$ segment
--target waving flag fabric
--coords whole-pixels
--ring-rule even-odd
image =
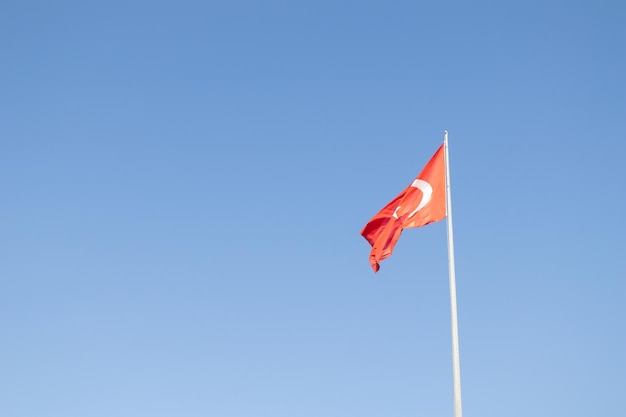
[[[444,144],[436,152],[415,180],[401,193],[388,204],[370,220],[361,232],[362,236],[369,242],[372,247],[370,254],[370,264],[376,273],[380,268],[379,263],[391,255],[394,247],[403,229],[420,227],[446,218]]]

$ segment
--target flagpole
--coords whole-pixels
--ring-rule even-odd
[[[450,175],[448,151],[448,133],[446,129],[444,132],[444,148],[446,172],[446,198],[447,228],[449,276],[451,311],[452,354],[453,366],[454,404],[454,417],[462,417],[461,383],[460,376],[460,363],[458,333],[457,307],[456,296],[456,288],[453,235],[451,201],[450,182]]]

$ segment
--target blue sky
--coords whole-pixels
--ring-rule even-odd
[[[443,140],[443,130],[449,130],[464,412],[465,416],[621,416],[624,411],[626,258],[625,136],[626,126],[626,5],[620,1],[425,2],[245,2],[67,2],[5,1],[0,8],[0,178],[3,186],[0,201],[0,391],[0,416],[87,417],[293,417],[452,415],[452,371],[445,221],[404,232],[393,255],[375,276],[368,263],[369,246],[359,234],[367,220],[410,183]]]

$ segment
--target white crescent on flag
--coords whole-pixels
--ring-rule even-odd
[[[422,197],[420,202],[415,210],[410,213],[408,217],[409,219],[412,217],[427,204],[431,199],[433,191],[432,187],[429,183],[425,181],[420,179],[416,179],[411,185],[411,187],[417,188],[422,191]],[[398,219],[397,213],[401,206],[398,206],[394,212],[392,216]]]

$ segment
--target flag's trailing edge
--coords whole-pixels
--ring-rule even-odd
[[[369,242],[372,247],[370,254],[370,264],[376,273],[380,268],[379,263],[391,255],[396,242],[399,238],[403,229],[420,227],[438,221],[443,220],[446,216],[446,191],[444,149],[442,144],[414,181],[401,193],[376,214],[361,231],[361,235]]]

